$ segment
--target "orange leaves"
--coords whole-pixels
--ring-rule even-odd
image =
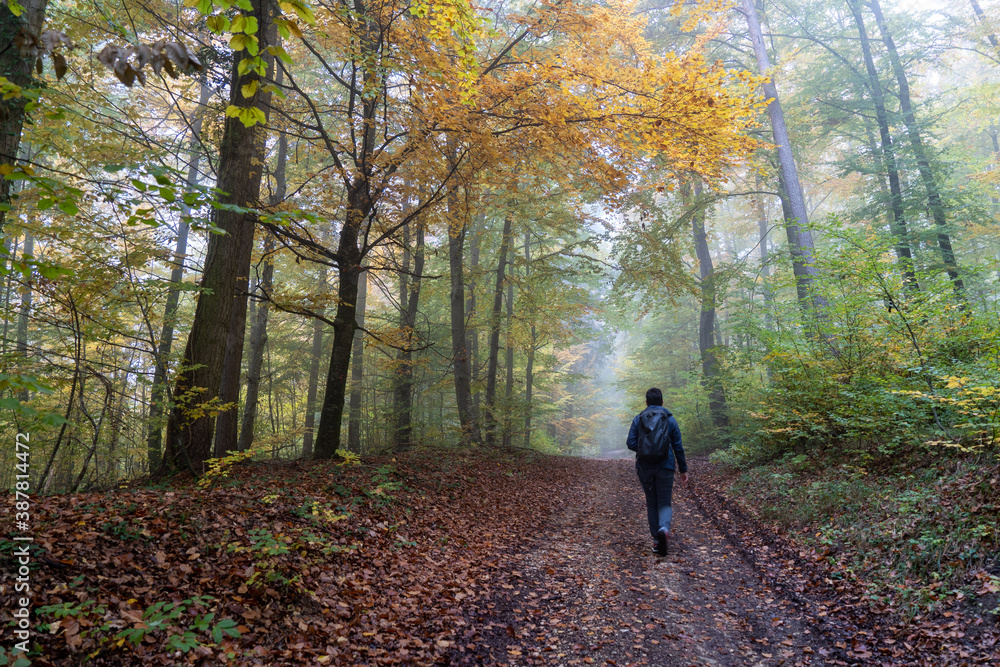
[[[164,590],[174,599],[212,595],[216,617],[234,619],[239,636],[225,639],[226,650],[236,652],[236,662],[350,664],[362,659],[371,664],[428,664],[449,662],[448,656],[467,650],[465,607],[488,594],[493,579],[491,555],[501,552],[536,509],[524,498],[524,465],[516,460],[491,458],[489,466],[451,451],[423,455],[418,453],[352,467],[307,464],[298,468],[290,480],[288,468],[277,474],[263,466],[237,467],[233,477],[247,480],[246,485],[203,491],[190,487],[168,492],[144,490],[114,494],[53,497],[39,504],[39,543],[52,554],[51,563],[72,555],[73,561],[67,568],[44,567],[36,573],[37,606],[59,606],[85,598],[108,608],[102,621],[120,629],[144,621],[141,611],[165,599]],[[49,659],[77,662],[82,655],[104,646],[119,663],[175,663],[160,644],[113,644],[85,615],[50,624],[59,633],[38,636]],[[480,504],[485,497],[492,504],[514,502],[501,520],[482,526]],[[331,524],[314,515],[317,504],[350,513],[346,519]]]
[[[758,106],[746,87],[756,82],[743,75],[732,77],[719,63],[707,64],[697,47],[680,56],[670,54],[657,58],[643,38],[645,19],[630,12],[627,5],[589,6],[570,2],[549,7],[538,16],[522,17],[522,23],[549,30],[545,46],[534,44],[517,51],[511,63],[490,72],[479,84],[480,115],[490,124],[495,135],[516,134],[520,141],[526,136],[537,155],[551,150],[563,155],[568,147],[597,167],[598,158],[588,151],[595,150],[624,164],[654,153],[678,170],[693,170],[713,179],[720,177],[723,167],[738,160],[755,146],[744,131],[756,122]]]

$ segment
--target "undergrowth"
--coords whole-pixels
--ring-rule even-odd
[[[775,522],[833,567],[846,569],[864,583],[871,597],[910,616],[935,610],[945,602],[965,601],[997,615],[995,596],[998,588],[1000,533],[1000,467],[993,457],[944,457],[928,460],[915,457],[886,468],[870,469],[830,457],[820,458],[789,454],[780,459],[741,471],[733,482],[733,491],[765,521]]]

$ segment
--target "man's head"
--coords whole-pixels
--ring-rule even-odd
[[[663,406],[663,397],[660,389],[655,387],[649,389],[646,393],[646,406]]]

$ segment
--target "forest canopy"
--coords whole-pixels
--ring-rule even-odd
[[[573,0],[481,5],[457,0],[326,3],[209,0],[80,6],[41,0],[3,6],[2,285],[1,417],[7,432],[33,434],[32,484],[48,492],[110,487],[121,480],[186,471],[199,476],[222,459],[327,458],[438,443],[535,448],[552,453],[591,454],[621,449],[624,426],[648,386],[659,386],[695,441],[743,464],[832,449],[855,452],[866,465],[907,452],[980,453],[996,446],[997,141],[996,94],[998,6],[883,7],[876,1],[635,3]]]

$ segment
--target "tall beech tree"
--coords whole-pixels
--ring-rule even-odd
[[[867,87],[870,92],[875,109],[876,120],[879,130],[881,155],[888,179],[890,200],[889,205],[892,217],[891,227],[896,240],[895,249],[904,281],[911,290],[919,290],[919,286],[915,275],[907,225],[903,209],[903,197],[894,144],[890,130],[883,89],[873,57],[863,17],[858,0],[847,0],[858,30],[860,44],[868,77]]]
[[[261,300],[255,308],[249,348],[249,360],[247,366],[244,406],[237,446],[238,451],[245,451],[250,448],[254,439],[254,427],[258,410],[259,393],[265,350],[268,340],[269,301],[273,293],[273,282],[276,240],[271,232],[267,231],[264,239],[260,275],[256,290]],[[277,144],[277,152],[273,174],[273,186],[268,204],[273,208],[283,202],[287,194],[288,137],[286,132],[280,132]]]
[[[767,110],[778,158],[783,206],[785,210],[785,227],[793,266],[799,303],[809,312],[819,312],[825,305],[823,298],[815,291],[813,284],[818,273],[815,263],[815,251],[811,232],[808,227],[808,215],[795,160],[777,89],[771,77],[771,65],[756,9],[754,0],[742,0],[741,10],[746,19],[755,59],[761,76],[766,77],[761,84],[765,99],[768,100]]]
[[[162,460],[162,444],[164,408],[169,392],[167,373],[168,361],[173,348],[174,333],[187,252],[189,226],[183,216],[177,223],[178,228],[170,277],[172,286],[168,293],[164,309],[163,322],[154,360],[155,368],[150,400],[147,442],[149,470],[154,471],[159,468]],[[200,143],[200,137],[208,104],[212,91],[207,81],[203,81],[200,86],[198,105],[190,129],[190,145],[186,183],[189,187],[197,185],[202,153]],[[190,214],[190,209],[185,205],[181,214]]]
[[[911,147],[926,194],[929,209],[936,228],[938,244],[945,269],[959,298],[964,298],[964,282],[961,277],[953,248],[946,214],[938,180],[931,166],[912,104],[908,79],[887,22],[883,14],[878,0],[871,0],[869,5],[875,17],[895,77],[897,81],[900,109]],[[857,0],[851,0],[852,9],[860,18],[860,10],[854,8]]]
[[[394,412],[396,417],[395,446],[397,450],[405,450],[414,444],[413,431],[413,350],[416,337],[416,325],[419,308],[422,278],[425,260],[425,231],[423,225],[418,221],[414,224],[415,240],[412,252],[412,277],[406,273],[410,265],[408,260],[411,253],[410,225],[404,228],[403,243],[403,251],[407,258],[404,262],[404,272],[401,276],[401,308],[400,317],[401,343],[396,357],[394,397]]]
[[[320,308],[317,313],[319,317],[313,318],[311,343],[309,357],[310,362],[305,410],[302,454],[303,458],[311,458],[313,454],[313,448],[315,428],[315,417],[321,359],[323,350],[325,309]],[[319,290],[324,292],[328,289],[327,280],[328,266],[322,263],[318,282]]]
[[[367,271],[362,271],[359,276],[357,297],[356,318],[357,329],[352,345],[351,374],[351,386],[348,429],[348,450],[355,452],[361,452],[361,438],[362,382],[363,378],[364,346],[362,331],[365,321],[365,313],[368,279]]]
[[[258,208],[265,153],[265,127],[260,124],[249,125],[238,115],[227,115],[220,149],[217,186],[224,194],[219,197],[223,207],[213,211],[214,223],[222,232],[210,235],[196,310],[174,391],[175,404],[168,422],[164,464],[168,470],[184,469],[200,473],[211,455],[216,415],[220,410],[235,408],[220,401],[223,390],[230,392],[230,386],[222,387],[222,380],[227,361],[231,364],[237,346],[241,358],[246,310],[246,297],[256,218],[256,214],[224,207],[228,205],[244,208]],[[234,51],[230,82],[230,103],[232,107],[253,110],[266,121],[271,111],[271,89],[261,83],[272,77],[274,58],[269,47],[276,45],[277,29],[274,23],[277,8],[271,0],[253,0],[252,18],[256,20],[258,37],[243,50]],[[249,68],[241,64],[257,52],[265,70]],[[235,432],[225,433],[224,446],[236,447]],[[228,383],[238,383],[239,375],[230,373]]]
[[[505,401],[506,409],[504,414],[502,447],[511,448],[514,431],[514,386],[515,382],[514,373],[514,354],[515,350],[513,329],[514,323],[514,280],[508,278],[506,293],[506,333],[505,350],[506,354],[505,365]],[[512,246],[511,251],[511,265],[514,259],[514,250]]]
[[[686,200],[691,221],[694,246],[699,268],[700,312],[698,332],[698,341],[702,367],[702,381],[708,393],[709,399],[709,408],[715,428],[722,430],[728,427],[729,421],[726,406],[725,392],[721,376],[721,369],[715,337],[717,305],[719,298],[716,273],[708,243],[705,223],[707,206],[710,204],[702,198],[702,183],[695,178],[693,185],[685,182],[682,186],[682,194]]]
[[[512,214],[508,213],[504,218],[501,235],[501,239],[491,315],[490,320],[486,392],[484,405],[487,442],[492,442],[495,438],[495,434],[498,420],[496,402],[501,325],[502,324],[501,313],[511,237]]]
[[[535,322],[536,309],[532,309],[527,315],[531,324],[526,350],[525,381],[525,410],[523,447],[528,448],[531,442],[531,438],[534,378],[534,370],[535,356],[538,350],[538,334]],[[524,279],[526,284],[530,276],[532,256],[531,255],[531,230],[526,228],[524,236]]]
[[[465,222],[465,211],[459,201],[459,188],[455,186],[450,188],[447,200],[448,204],[448,249],[450,284],[450,313],[452,352],[452,362],[456,404],[464,441],[475,443],[480,441],[481,435],[472,394],[472,362],[468,340],[465,285],[464,274],[464,250],[467,228]]]

